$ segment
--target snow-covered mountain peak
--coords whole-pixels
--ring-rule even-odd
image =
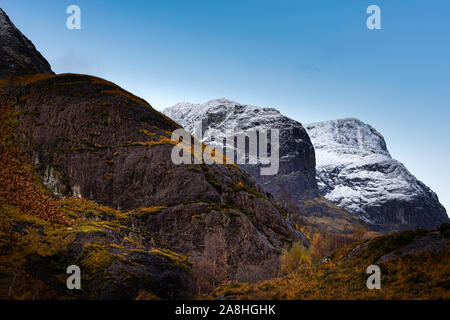
[[[219,98],[217,99],[213,99],[208,101],[203,104],[207,105],[236,105],[239,103],[230,100],[226,98]]]
[[[342,154],[346,153],[351,154],[357,153],[361,155],[381,154],[380,155],[390,156],[383,136],[371,126],[355,118],[346,118],[342,119],[307,124],[306,128],[314,144],[315,149],[328,148],[332,148]]]
[[[201,121],[211,129],[220,130],[224,133],[227,132],[238,132],[244,130],[251,129],[255,130],[262,129],[268,129],[277,128],[277,122],[284,120],[294,121],[283,116],[275,108],[261,108],[254,106],[241,104],[224,98],[216,99],[200,104],[195,104],[183,102],[162,110],[165,114],[176,121],[187,130],[193,132],[195,125]]]
[[[162,111],[191,133],[198,134],[197,124],[201,122],[203,133],[202,142],[216,148],[222,149],[223,138],[232,136],[243,131],[279,130],[279,174],[272,176],[259,176],[261,162],[256,165],[242,164],[243,168],[249,172],[265,189],[274,195],[279,195],[284,192],[283,189],[290,189],[289,193],[296,200],[317,196],[317,184],[315,178],[315,164],[313,147],[306,131],[300,123],[283,115],[277,110],[273,108],[263,108],[242,104],[222,98],[200,104],[180,103]]]
[[[371,224],[387,225],[391,224],[393,228],[404,225],[413,226],[432,227],[448,220],[445,210],[439,201],[435,193],[410,173],[404,165],[390,156],[383,136],[371,126],[355,118],[346,118],[309,124],[305,125],[315,149],[317,179],[320,193],[333,202],[343,207]]]
[[[401,162],[391,158],[383,136],[371,126],[355,118],[348,118],[307,124],[304,129],[300,123],[281,114],[275,109],[244,105],[222,98],[200,104],[180,103],[163,111],[167,116],[173,119],[190,132],[194,132],[194,127],[200,120],[203,126],[203,142],[214,147],[221,147],[215,144],[229,133],[249,129],[280,129],[280,173],[270,178],[259,176],[251,166],[244,165],[243,168],[251,173],[266,190],[282,199],[287,194],[301,204],[306,192],[316,197],[317,191],[329,200],[380,230],[390,230],[399,228],[434,227],[448,220],[445,209],[440,203],[435,193],[411,174]]]

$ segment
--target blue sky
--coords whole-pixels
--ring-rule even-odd
[[[16,0],[0,0],[0,5],[24,34],[29,37],[58,73],[69,72],[91,74],[105,78],[144,98],[159,110],[181,101],[202,102],[221,97],[252,105],[277,108],[284,114],[304,123],[354,116],[372,125],[383,134],[393,157],[403,162],[412,173],[435,191],[446,208],[450,210],[450,142],[450,24],[450,0],[370,1],[356,0],[336,1],[192,0],[129,1],[99,0],[46,1]],[[381,7],[382,30],[367,30],[366,25],[366,9],[371,3]],[[81,31],[66,29],[66,8],[73,4],[79,5],[82,15]]]

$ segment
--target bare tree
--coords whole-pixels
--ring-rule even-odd
[[[281,275],[280,270],[280,257],[276,256],[271,257],[273,258],[252,264],[240,264],[237,269],[234,279],[238,282],[255,283],[261,281],[270,279]]]
[[[193,279],[196,289],[198,295],[202,294],[202,293],[211,291],[227,279],[229,268],[227,261],[227,255],[226,248],[227,248],[225,236],[223,230],[218,228],[205,235],[204,242],[204,250],[202,256],[200,256],[194,264],[192,270]]]

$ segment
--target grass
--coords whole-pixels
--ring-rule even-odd
[[[160,145],[175,145],[179,143],[175,141],[168,138],[164,136],[160,135],[160,139],[159,140],[141,141],[137,141],[129,142],[128,145],[133,146],[146,146],[150,147]]]
[[[0,299],[31,299],[50,298],[67,299],[76,298],[76,294],[65,291],[66,267],[72,264],[80,265],[83,272],[83,287],[91,289],[103,285],[108,277],[112,278],[113,274],[108,274],[108,267],[113,264],[137,266],[131,254],[139,249],[144,254],[162,258],[161,267],[167,262],[166,268],[174,266],[187,270],[189,262],[184,256],[174,252],[161,243],[145,230],[143,231],[133,224],[135,215],[156,214],[166,207],[153,207],[134,210],[133,215],[128,212],[113,209],[87,200],[76,198],[57,199],[43,186],[32,165],[25,156],[18,143],[19,139],[15,131],[18,124],[17,103],[23,103],[27,98],[23,96],[19,98],[6,91],[0,102]],[[60,76],[52,75],[40,75],[0,81],[0,86],[24,86],[47,79]],[[90,131],[86,139],[74,142],[93,152],[110,147],[88,141],[102,135],[100,131]],[[146,136],[160,139],[156,141],[147,141],[136,144],[148,146],[176,143],[162,135],[158,136],[147,131],[141,131]],[[148,104],[122,90],[113,90],[105,94],[119,95],[150,107]],[[65,86],[74,84],[65,80],[55,83],[48,81],[49,86]],[[102,86],[112,86],[108,82],[91,78],[94,83]],[[81,76],[74,81],[84,81],[90,77]],[[104,179],[111,180],[112,174],[106,174]],[[95,99],[91,99],[91,106],[97,105]],[[114,160],[108,160],[109,165],[114,165]],[[41,281],[39,277],[47,277],[46,281]],[[103,106],[112,106],[109,101]],[[73,143],[69,139],[63,143]],[[113,156],[117,157],[119,153],[115,152]]]
[[[128,210],[127,214],[132,215],[139,217],[142,217],[153,214],[157,214],[162,211],[162,210],[168,208],[165,206],[156,206],[154,207],[140,208],[135,210],[129,211]]]
[[[359,254],[352,256],[348,254],[355,248],[354,246],[335,252],[327,263],[320,262],[310,265],[306,262],[295,271],[290,273],[285,276],[253,284],[243,283],[234,283],[221,287],[208,298],[223,297],[230,299],[351,299],[450,299],[450,248],[448,244],[445,250],[437,253],[425,252],[416,253],[398,257],[383,263],[377,262],[380,256],[396,250],[412,241],[415,237],[423,235],[428,231],[417,230],[382,236],[368,241],[367,247]],[[369,290],[366,286],[366,282],[369,275],[366,272],[367,266],[378,263],[381,269],[382,290]],[[440,230],[448,230],[449,226],[443,226]]]

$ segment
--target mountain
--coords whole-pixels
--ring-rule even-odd
[[[204,128],[202,142],[222,150],[221,139],[226,136],[226,132],[234,134],[248,130],[260,131],[266,129],[280,129],[280,156],[279,175],[261,175],[260,170],[261,164],[257,166],[244,164],[240,166],[244,168],[263,186],[270,192],[274,194],[280,193],[283,185],[288,189],[292,190],[294,196],[298,198],[310,198],[317,195],[317,184],[315,178],[315,164],[314,149],[306,131],[301,124],[280,114],[275,108],[261,108],[241,104],[225,99],[217,99],[199,105],[187,103],[180,103],[163,111],[168,117],[173,119],[181,125],[188,131],[194,133],[194,127],[196,123],[201,122]],[[281,174],[284,178],[283,184],[274,182]]]
[[[299,212],[304,222],[328,229],[341,217],[346,217],[345,209],[377,231],[385,231],[415,228],[433,228],[448,220],[445,209],[439,202],[436,194],[416,178],[399,162],[391,158],[382,135],[370,126],[355,119],[349,119],[309,124],[304,128],[300,123],[280,114],[277,110],[244,105],[224,99],[217,99],[202,104],[180,103],[162,111],[189,131],[194,134],[195,124],[201,122],[203,129],[203,142],[221,150],[222,139],[231,134],[249,129],[280,129],[280,169],[278,174],[271,176],[261,176],[259,170],[262,165],[239,165],[253,176],[262,187],[287,207]],[[327,217],[325,225],[318,225],[316,221]],[[321,195],[339,207],[332,206]]]
[[[141,295],[162,298],[187,297],[196,273],[198,280],[217,281],[219,264],[222,269],[221,280],[232,279],[245,267],[270,264],[287,245],[296,241],[309,245],[305,237],[289,220],[289,215],[240,168],[233,165],[177,165],[172,162],[171,153],[178,141],[171,140],[172,131],[179,128],[175,122],[155,110],[150,104],[108,81],[91,76],[70,74],[55,75],[37,59],[39,55],[3,13],[0,39],[7,39],[6,55],[0,55],[0,98],[0,277],[0,298],[58,298],[133,299]],[[83,271],[83,290],[70,292],[66,289],[66,267],[72,264],[79,265]]]
[[[244,170],[235,164],[175,164],[172,159],[173,149],[181,141],[172,138],[173,131],[181,128],[173,120],[155,110],[150,104],[112,83],[94,76],[71,74],[53,74],[42,57],[1,11],[0,106],[0,299],[171,299],[195,297],[229,281],[248,282],[272,278],[279,272],[279,254],[287,252],[286,247],[301,248],[302,252],[315,249],[309,244],[324,239],[328,251],[351,239],[348,234],[309,233],[307,240],[302,231],[302,219],[317,226],[337,231],[346,230],[359,221],[321,196],[314,180],[313,150],[305,129],[298,123],[277,115],[274,111],[266,110],[259,120],[273,117],[273,124],[280,123],[281,136],[296,139],[282,143],[282,164],[280,180],[266,180],[274,185],[275,197],[268,193]],[[67,268],[76,264],[81,270],[81,290],[69,290]],[[382,244],[384,252],[399,255],[417,250],[415,245],[390,252],[393,241],[389,240]],[[283,197],[282,183],[303,188],[292,196]],[[438,255],[434,265],[441,270],[446,258]],[[448,283],[432,279],[438,290]],[[199,157],[195,150],[185,150],[191,158]],[[285,199],[288,210],[279,205],[276,199]],[[441,249],[441,235],[433,244]],[[353,270],[346,279],[356,278]],[[291,161],[289,157],[296,157],[303,162]],[[288,208],[292,197],[297,202]],[[317,273],[319,278],[326,280],[323,273]],[[424,236],[420,230],[412,235]],[[289,180],[291,175],[302,181]],[[448,226],[439,233],[447,234]],[[309,283],[302,277],[300,283]],[[429,278],[418,278],[422,282]]]
[[[53,73],[49,64],[45,58],[38,52],[32,42],[25,37],[14,25],[4,11],[0,7],[0,79],[10,76],[45,73]]]
[[[387,148],[383,136],[371,126],[352,118],[308,124],[306,127],[315,149],[316,153],[318,187],[321,194],[334,203],[346,209],[366,222],[376,229],[381,230],[411,229],[418,228],[432,228],[449,221],[445,208],[440,203],[436,194],[423,183],[414,177],[402,163],[392,158]]]
[[[315,159],[314,148],[306,131],[300,123],[285,116],[275,109],[271,108],[262,108],[242,104],[224,99],[217,99],[201,104],[179,103],[162,111],[164,113],[178,123],[188,131],[194,134],[196,125],[202,123],[202,142],[222,151],[222,139],[251,130],[257,131],[279,129],[279,172],[274,175],[261,175],[261,167],[266,166],[262,161],[255,164],[238,164],[252,175],[261,186],[292,212],[294,221],[300,225],[309,224],[333,232],[351,228],[358,221],[345,211],[329,202],[319,194],[316,179]]]

